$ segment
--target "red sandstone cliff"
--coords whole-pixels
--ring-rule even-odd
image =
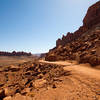
[[[83,21],[83,25],[89,28],[90,28],[96,24],[100,23],[100,1],[90,7],[89,8],[85,17]]]
[[[95,25],[99,23],[100,23],[100,1],[90,7],[89,8],[85,17],[83,20],[83,26],[80,27],[76,32],[72,33],[68,32],[67,35],[62,37],[62,39],[58,39],[56,42],[56,46],[63,45],[65,45],[70,42],[75,40],[81,36],[82,34],[86,32],[90,29]]]
[[[45,59],[50,61],[65,60],[76,60],[80,63],[89,63],[94,66],[96,65],[100,65],[100,1],[99,1],[90,7],[89,8],[85,17],[83,20],[83,26],[80,27],[77,31],[73,33],[69,33],[65,36],[62,37],[62,39],[58,39],[56,43],[56,47],[50,50],[48,54],[46,55]]]

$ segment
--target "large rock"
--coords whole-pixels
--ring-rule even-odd
[[[36,80],[33,84],[35,88],[42,88],[47,82],[47,81],[43,79],[40,79]]]

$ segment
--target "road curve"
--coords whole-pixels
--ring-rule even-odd
[[[40,93],[35,96],[36,100],[100,100],[100,70],[95,69],[90,67],[89,65],[85,64],[78,64],[70,62],[54,62],[40,61],[40,62],[56,64],[60,65],[64,65],[64,70],[70,71],[71,75],[62,77],[60,77],[60,80],[62,80],[62,82],[58,83],[57,88],[55,89],[50,88],[50,89],[38,92]]]
[[[67,75],[63,76],[62,76],[55,80],[58,80],[56,81],[55,82],[56,88],[52,88],[52,86],[45,87],[38,90],[39,91],[35,93],[34,97],[24,96],[23,96],[19,94],[16,95],[19,95],[12,98],[9,98],[9,97],[2,100],[100,100],[100,70],[95,69],[91,67],[87,64],[77,64],[76,62],[66,61],[52,62],[42,61],[38,61],[46,64],[48,63],[53,64],[62,65],[64,66],[60,66],[67,72],[65,73],[70,72],[70,74],[66,76]]]

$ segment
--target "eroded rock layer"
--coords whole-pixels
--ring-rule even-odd
[[[49,61],[66,60],[76,60],[81,63],[89,63],[94,66],[96,65],[100,65],[100,1],[97,2],[97,3],[93,5],[89,8],[85,17],[83,20],[83,26],[80,27],[77,31],[73,33],[69,33],[65,36],[62,37],[62,39],[58,39],[56,43],[56,47],[49,51],[50,52],[46,55],[45,59]]]

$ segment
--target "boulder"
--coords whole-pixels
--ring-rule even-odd
[[[43,79],[39,79],[34,82],[33,83],[34,87],[37,88],[42,88],[47,82],[47,81]]]

